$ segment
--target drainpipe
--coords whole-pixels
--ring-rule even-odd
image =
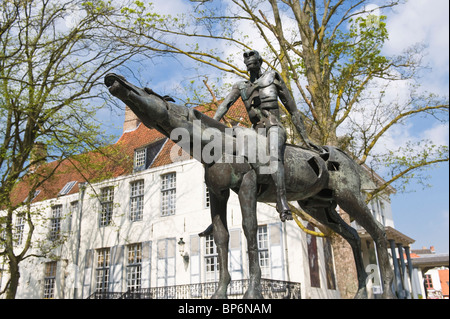
[[[286,224],[288,223],[282,223],[283,225],[283,232],[284,246],[285,250],[284,257],[285,261],[286,281],[290,282],[290,274],[289,261],[288,252],[287,237]]]
[[[81,228],[82,220],[83,204],[86,187],[86,183],[80,183],[79,186],[80,191],[79,193],[79,197],[78,218],[79,216],[78,226],[77,243],[75,261],[75,273],[74,280],[73,299],[77,299],[78,287],[79,265],[79,259],[81,240]]]

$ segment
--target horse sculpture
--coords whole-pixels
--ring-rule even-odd
[[[228,270],[228,247],[229,237],[226,214],[230,190],[236,192],[240,202],[244,233],[247,239],[249,263],[249,286],[243,298],[262,298],[261,285],[261,271],[258,260],[257,241],[257,202],[276,202],[275,188],[269,174],[262,173],[266,165],[259,159],[253,162],[248,160],[250,154],[237,151],[237,135],[242,134],[255,138],[257,146],[265,145],[264,136],[255,137],[253,129],[238,127],[228,137],[226,126],[196,110],[175,104],[170,98],[161,96],[147,88],[142,89],[126,81],[124,77],[114,74],[107,74],[104,79],[110,93],[121,100],[137,115],[144,125],[155,129],[170,138],[205,165],[205,180],[210,192],[210,205],[214,240],[217,247],[220,273],[218,286],[212,298],[226,298],[228,286],[231,280]],[[365,203],[361,193],[363,170],[354,160],[337,148],[323,146],[329,152],[325,155],[293,145],[286,145],[284,162],[287,197],[288,201],[296,201],[304,211],[323,224],[342,236],[351,246],[355,261],[358,277],[358,291],[355,298],[366,298],[366,275],[361,254],[360,239],[356,231],[340,218],[336,210],[337,204],[343,209],[367,231],[376,243],[383,286],[383,297],[394,298],[391,286],[393,279],[393,272],[389,262],[388,245],[383,226],[375,220]],[[211,140],[194,135],[197,129],[203,130],[214,129],[217,135],[224,141],[222,151],[214,155],[214,161],[206,162],[203,157],[194,154],[193,140],[197,139],[203,151]],[[180,141],[180,129],[188,133],[189,141]]]

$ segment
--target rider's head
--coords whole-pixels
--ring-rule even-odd
[[[258,72],[261,67],[262,63],[262,59],[259,53],[255,50],[250,50],[252,51],[248,51],[243,54],[244,59],[244,63],[246,64],[248,71],[257,70]]]

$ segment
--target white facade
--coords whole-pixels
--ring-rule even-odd
[[[190,159],[146,169],[164,147],[164,140],[154,136],[136,120],[133,114],[129,112],[125,120],[123,137],[135,147],[134,172],[94,184],[78,184],[79,193],[71,193],[69,188],[75,186],[72,179],[60,188],[66,191],[54,198],[33,203],[32,209],[40,212],[33,221],[36,227],[34,232],[30,254],[39,254],[42,249],[52,252],[45,257],[31,257],[20,263],[20,280],[16,298],[87,298],[96,292],[112,292],[121,293],[132,290],[213,282],[218,280],[217,254],[212,239],[198,236],[211,222],[203,166],[195,160]],[[333,252],[327,239],[308,235],[293,221],[282,223],[273,205],[258,203],[258,238],[260,262],[263,278],[299,283],[301,288],[301,298],[340,298],[335,276]],[[232,280],[249,279],[246,240],[242,230],[242,217],[237,195],[231,191],[227,214],[230,237],[229,268]],[[381,196],[372,200],[369,206],[375,218],[386,227],[394,227],[389,197]],[[364,237],[364,230],[354,223],[362,238],[363,257],[366,265],[377,265],[376,251],[371,238]],[[17,213],[14,222],[18,252],[24,243],[22,239],[28,232],[26,223]],[[8,281],[7,266],[0,259],[0,291]],[[369,296],[375,283],[369,281]],[[150,145],[160,145],[150,150]]]
[[[424,299],[426,295],[428,299],[448,299],[448,296],[444,297],[443,294],[443,289],[439,271],[447,270],[448,272],[448,267],[443,267],[441,266],[428,270],[423,274],[421,270],[416,268],[414,270],[418,271],[418,276],[424,284],[417,287],[419,293]],[[448,282],[445,283],[448,287]],[[425,289],[427,290],[425,293]]]
[[[67,239],[60,246],[52,250],[54,259],[32,257],[20,263],[21,276],[16,298],[87,298],[96,291],[123,292],[133,289],[201,283],[218,280],[218,275],[215,250],[210,238],[197,236],[211,223],[204,180],[203,166],[195,160],[187,160],[168,165],[152,168],[84,187],[80,187],[80,192],[33,204],[33,209],[43,209],[49,218],[37,224],[33,244],[33,249],[40,245],[50,245],[49,233],[60,226],[59,234]],[[275,209],[267,204],[258,203],[259,243],[263,277],[267,278],[301,283],[301,298],[340,298],[337,288],[328,289],[326,272],[333,268],[332,259],[325,262],[324,239],[307,235],[292,221],[281,223]],[[242,219],[237,195],[232,192],[228,206],[228,225],[230,232],[230,244],[229,267],[232,280],[249,278],[246,242],[241,225]],[[316,241],[316,255],[310,258],[318,260],[318,274],[320,281],[319,287],[311,287],[308,247],[312,240]],[[7,280],[6,265],[1,265],[0,287],[4,286]],[[171,174],[171,187],[163,188],[162,179]],[[180,252],[180,238],[185,242],[184,251]],[[112,208],[112,216],[107,216],[109,208]],[[142,216],[138,209],[143,202]],[[55,216],[59,211],[62,215],[59,220]],[[101,191],[111,187],[112,192]],[[139,220],[131,221],[130,217],[134,218]]]

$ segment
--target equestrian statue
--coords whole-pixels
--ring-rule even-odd
[[[351,245],[357,271],[358,289],[355,298],[366,298],[366,275],[362,257],[360,238],[356,231],[344,221],[336,211],[337,204],[371,235],[376,244],[383,287],[383,298],[395,298],[392,290],[393,274],[389,259],[387,238],[383,226],[375,220],[365,202],[361,190],[365,172],[353,159],[340,149],[330,146],[318,146],[312,143],[306,135],[301,117],[286,86],[278,73],[273,71],[260,73],[262,59],[256,51],[244,52],[244,59],[250,74],[250,81],[238,82],[218,108],[213,119],[195,109],[175,104],[171,98],[157,94],[148,88],[140,88],[130,83],[122,76],[111,73],[105,76],[105,83],[111,94],[124,102],[147,127],[158,130],[203,164],[205,169],[205,181],[210,193],[210,206],[213,238],[217,247],[219,264],[219,284],[212,298],[226,298],[228,286],[231,280],[228,268],[228,252],[229,234],[227,224],[227,203],[231,189],[238,195],[242,216],[242,226],[247,240],[249,263],[249,286],[243,298],[262,298],[261,285],[261,271],[258,258],[257,231],[257,202],[275,203],[282,221],[293,219],[287,201],[296,201],[304,211],[318,221],[343,237]],[[254,128],[237,126],[230,129],[219,121],[239,96],[243,100]],[[305,143],[304,146],[286,144],[286,134],[279,118],[278,99],[282,102],[291,115],[296,128]],[[243,142],[254,141],[251,148],[242,146]]]

